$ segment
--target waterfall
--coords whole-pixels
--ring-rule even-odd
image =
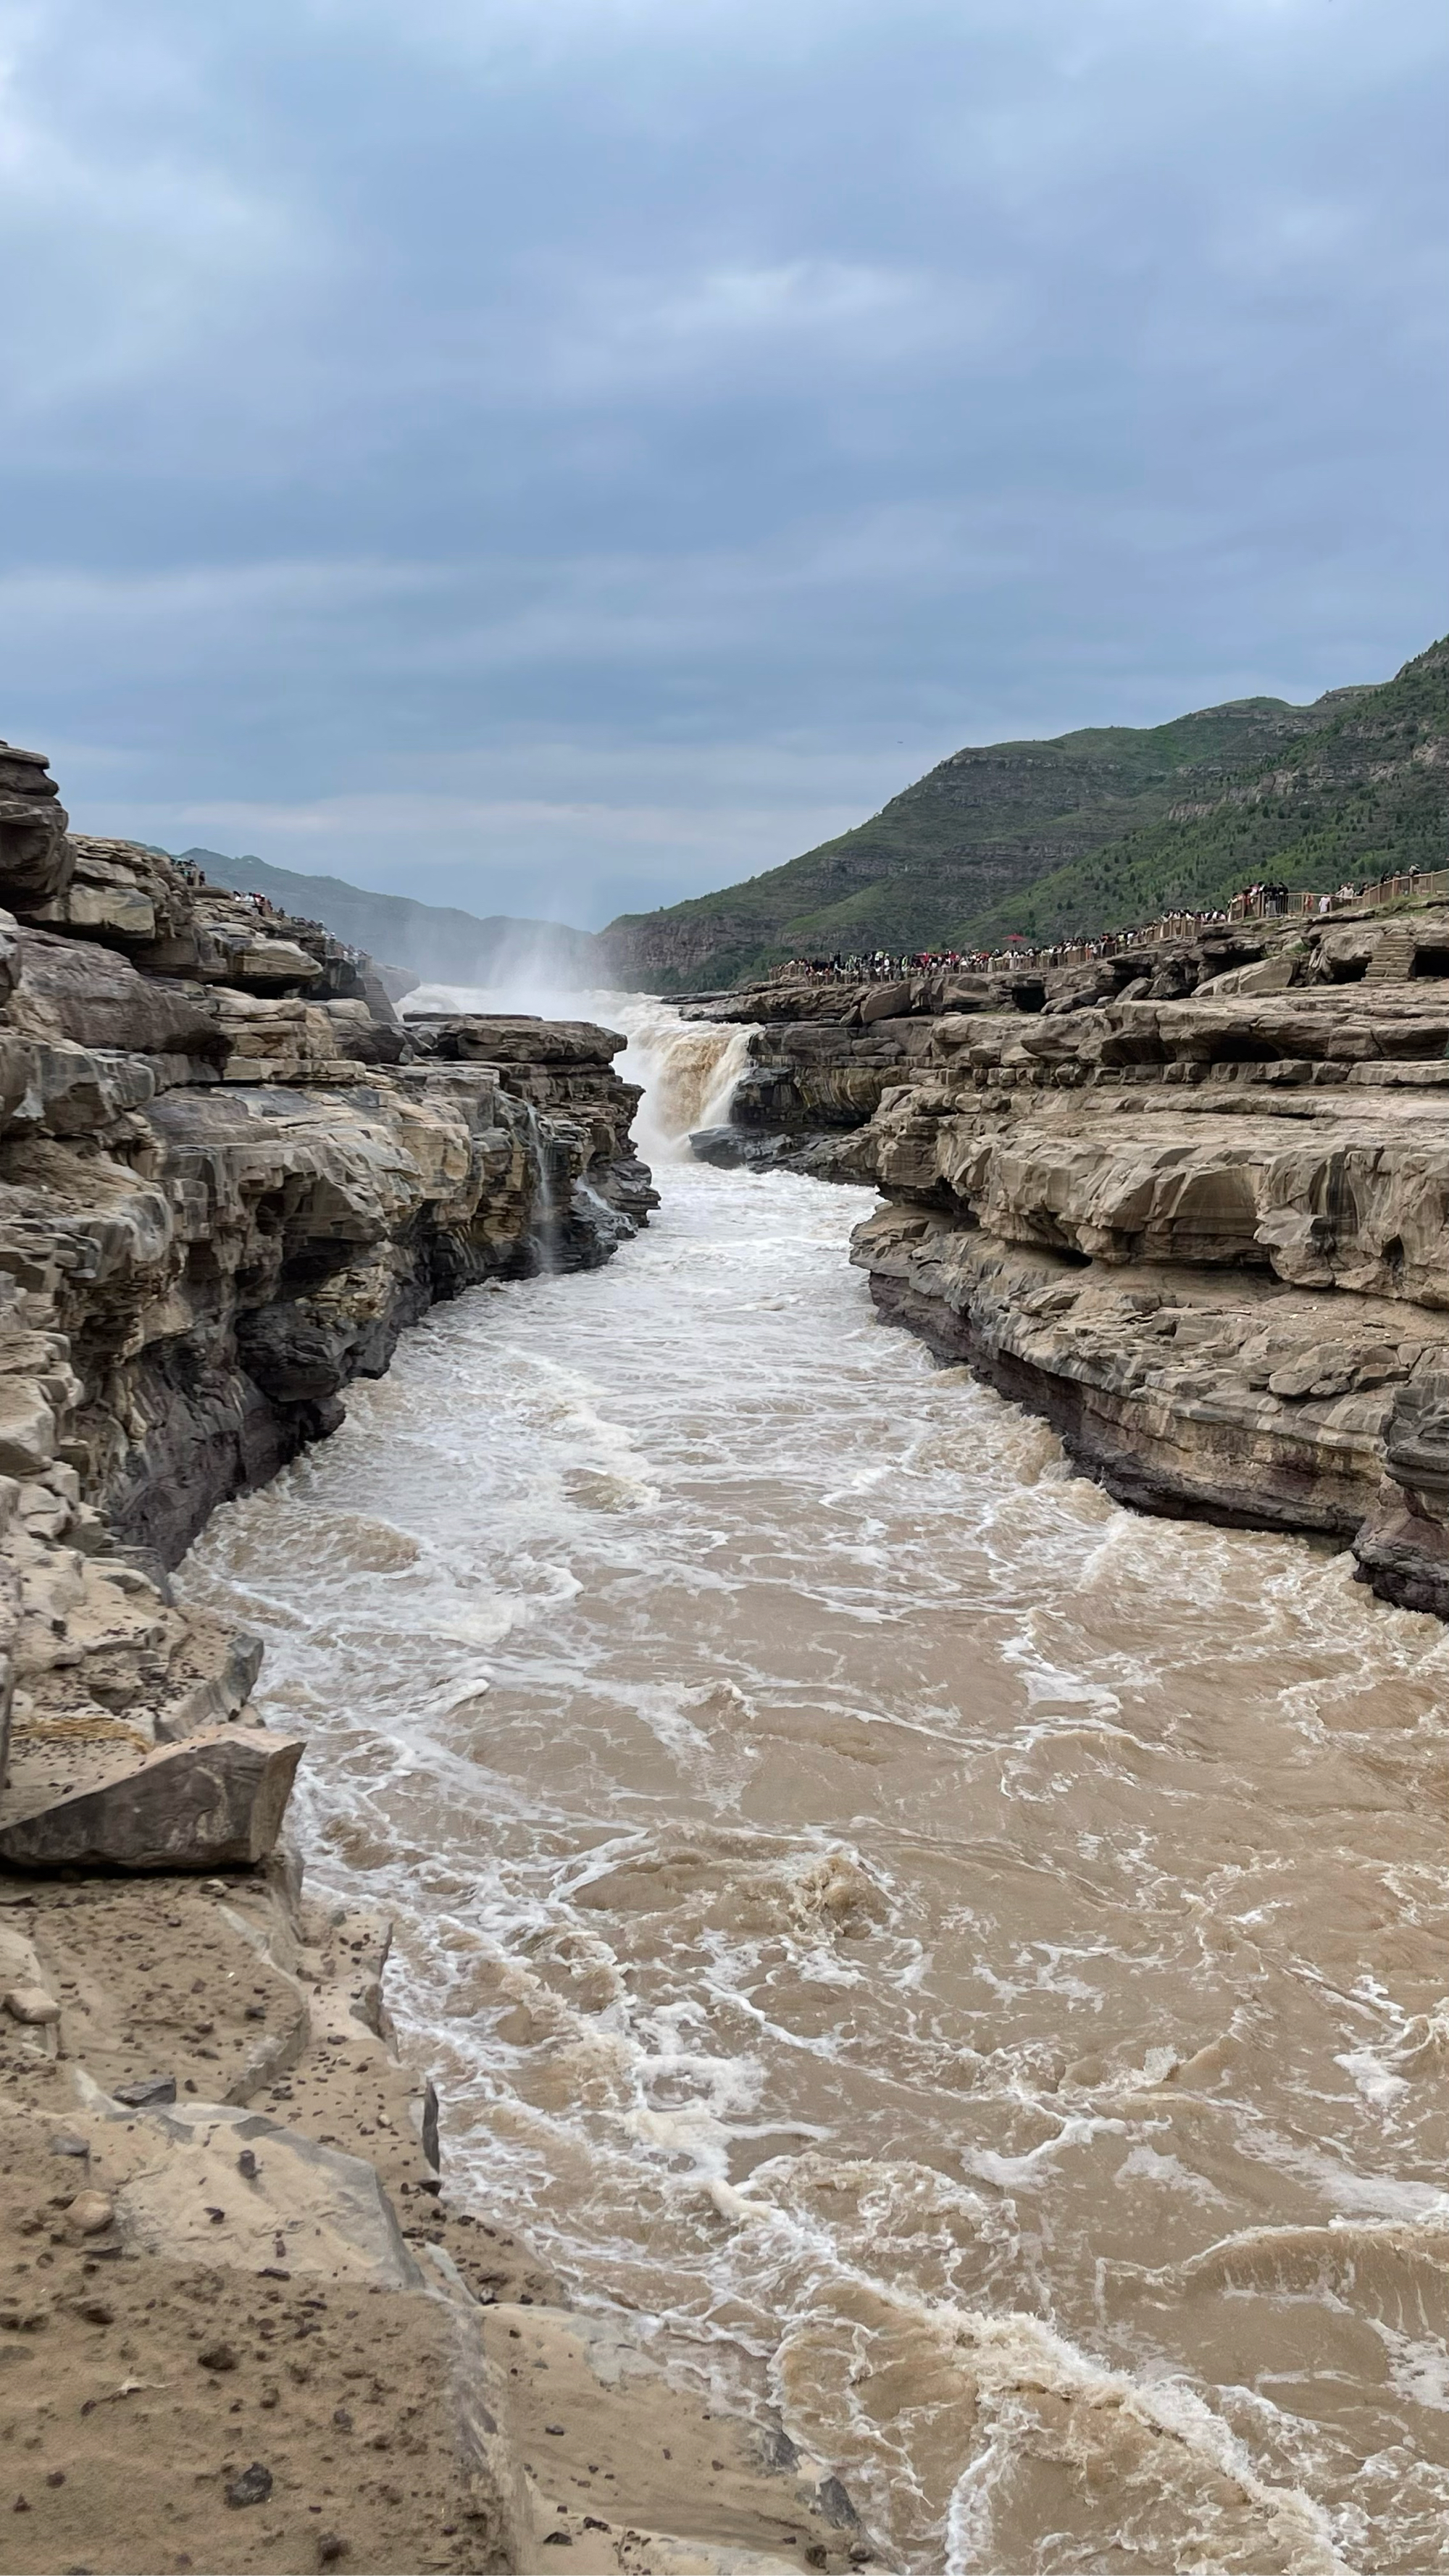
[[[645,1094],[640,1117],[647,1155],[677,1156],[686,1151],[690,1132],[727,1121],[734,1089],[748,1066],[752,1027],[684,1022],[669,1004],[646,1002],[615,1014],[628,1030],[629,1048],[620,1068],[627,1078],[640,1082]]]
[[[539,992],[507,993],[428,984],[409,997],[410,1008],[489,1012],[508,1007],[593,1019],[627,1034],[628,1048],[616,1067],[625,1079],[637,1083],[645,1094],[635,1130],[646,1161],[688,1159],[688,1135],[702,1128],[727,1122],[733,1091],[750,1063],[749,1047],[756,1027],[685,1021],[675,1005],[659,998],[602,991],[581,991],[562,997]],[[554,1244],[560,1216],[537,1114],[525,1103],[540,1172],[539,1215]]]
[[[530,1233],[538,1249],[540,1270],[547,1275],[558,1267],[558,1212],[549,1155],[549,1146],[533,1102],[525,1100],[523,1105],[536,1173],[535,1218]]]

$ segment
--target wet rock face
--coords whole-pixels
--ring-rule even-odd
[[[812,1129],[849,1131],[803,1168],[877,1185],[888,1203],[854,1241],[879,1311],[1049,1418],[1080,1465],[1134,1506],[1245,1525],[1319,1531],[1352,1543],[1362,1577],[1392,1601],[1449,1617],[1449,931],[1449,917],[1428,907],[1412,914],[1308,924],[1276,936],[1167,950],[1138,973],[1142,952],[1046,975],[1035,1008],[1011,978],[914,978],[906,987],[772,986],[703,1006],[709,1016],[762,1019],[728,1133],[705,1140],[708,1157],[791,1158]],[[893,1051],[890,1065],[869,1065],[874,1045]]]
[[[1449,1377],[1443,1365],[1449,1354],[1439,1348],[1398,1393],[1384,1428],[1384,1477],[1370,1512],[1352,1542],[1361,1575],[1379,1594],[1404,1606],[1449,1619]]]
[[[13,1702],[14,1756],[0,1814],[0,1856],[33,1867],[71,1859],[154,1867],[214,1866],[222,1852],[260,1858],[292,1775],[269,1756],[253,1782],[243,1732],[213,1755],[167,1764],[154,1751],[241,1716],[255,1666],[166,1602],[161,1568],[177,1561],[219,1499],[260,1482],[340,1420],[350,1379],[385,1371],[400,1332],[434,1300],[488,1279],[605,1262],[658,1202],[629,1132],[640,1094],[612,1070],[624,1039],[590,1024],[456,1018],[406,1028],[364,961],[320,928],[206,884],[159,855],[122,842],[71,838],[43,760],[0,747],[0,1015],[0,1771]],[[173,1849],[156,1823],[159,1804],[190,1819]]]

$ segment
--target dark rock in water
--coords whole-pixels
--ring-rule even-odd
[[[823,2480],[818,2490],[820,2505],[828,2521],[836,2528],[859,2528],[860,2518],[841,2480],[833,2475]]]
[[[727,1125],[718,1125],[689,1133],[688,1141],[691,1153],[696,1160],[720,1169],[739,1169],[745,1161],[745,1139],[742,1133]]]
[[[1374,1505],[1352,1542],[1359,1579],[1369,1583],[1380,1596],[1407,1608],[1449,1618],[1449,1372],[1422,1372],[1396,1394],[1384,1435],[1384,1478]]]
[[[763,2465],[771,2470],[788,2472],[798,2466],[801,2454],[781,2424],[761,2426],[756,2438],[756,2446]]]
[[[795,1140],[783,1134],[762,1135],[731,1125],[719,1125],[691,1133],[688,1140],[692,1154],[698,1160],[719,1169],[776,1169],[786,1163]]]
[[[764,1172],[783,1171],[847,1182],[867,1177],[852,1167],[857,1148],[854,1135],[837,1133],[761,1133],[724,1124],[692,1133],[688,1141],[695,1158],[716,1168]]]
[[[439,2103],[436,2087],[431,2078],[426,2085],[423,2100],[421,2131],[421,2141],[425,2157],[435,2173],[440,2170]]]

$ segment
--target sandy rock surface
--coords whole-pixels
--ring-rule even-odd
[[[59,2007],[59,2025],[0,2024],[0,2282],[0,2421],[7,2562],[20,2576],[196,2570],[547,2569],[562,2530],[584,2570],[654,2570],[654,2576],[746,2576],[756,2568],[866,2565],[871,2549],[828,2471],[663,2382],[634,2321],[576,2318],[526,2246],[455,2201],[425,2151],[428,2093],[394,2058],[381,2002],[389,1929],[379,1918],[296,1903],[281,1876],[238,1872],[210,1879],[0,1881],[0,1974],[18,1964]]]

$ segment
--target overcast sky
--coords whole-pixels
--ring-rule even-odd
[[[442,901],[589,922],[756,872],[845,826],[960,743],[1166,715],[1258,690],[1296,697],[1387,672],[1445,628],[1448,13],[1441,0],[204,0],[0,0],[0,463],[0,735],[50,752],[76,822],[180,847],[199,841]]]

